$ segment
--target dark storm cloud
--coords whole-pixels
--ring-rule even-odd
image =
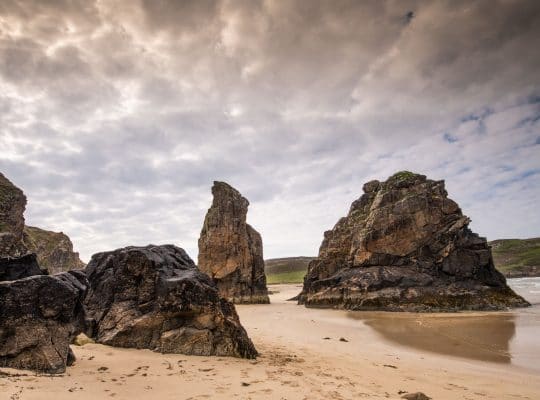
[[[537,235],[539,190],[539,152],[538,135],[540,111],[540,52],[536,43],[540,35],[540,7],[536,1],[129,1],[3,1],[0,5],[0,169],[27,192],[29,199],[27,218],[29,223],[69,233],[86,259],[93,252],[128,244],[175,242],[196,256],[196,241],[205,212],[211,201],[210,187],[214,179],[229,181],[251,200],[249,220],[262,232],[267,256],[315,254],[322,235],[360,194],[363,181],[374,178],[383,179],[398,169],[413,169],[447,181],[450,193],[473,219],[474,228],[491,238]]]

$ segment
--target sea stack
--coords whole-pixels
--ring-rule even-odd
[[[256,358],[257,351],[241,324],[233,304],[220,297],[214,282],[206,275],[199,271],[194,263],[184,250],[173,245],[149,246],[143,247],[128,247],[93,255],[85,270],[90,286],[85,302],[87,314],[87,334],[99,343],[119,347],[144,348],[163,353],[178,353],[192,355],[211,355]]]
[[[234,303],[251,303],[268,304],[269,300],[264,267],[262,240],[261,235],[246,222],[249,201],[245,198],[235,189],[226,183],[215,181],[212,188],[213,202],[205,217],[204,223],[198,243],[199,250],[198,265],[201,270],[214,279],[222,296]]]
[[[73,244],[67,235],[25,225],[24,212],[28,201],[22,190],[16,186],[0,172],[0,257],[7,257],[18,258],[30,253],[35,253],[40,266],[46,269],[52,274],[74,269],[84,268],[85,264],[80,259],[78,253],[73,251]]]
[[[509,288],[503,275],[495,269],[490,248],[485,239],[472,232],[468,227],[470,220],[453,200],[449,199],[442,180],[436,181],[428,179],[423,175],[403,171],[392,175],[386,182],[373,181],[366,183],[363,188],[364,194],[351,205],[348,215],[338,221],[332,230],[325,232],[318,257],[310,263],[298,302],[309,307],[328,307],[358,310],[414,311],[502,310],[511,307],[522,307],[530,305]]]

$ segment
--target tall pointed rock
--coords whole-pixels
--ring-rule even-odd
[[[226,183],[215,181],[212,188],[213,202],[207,213],[198,243],[199,250],[198,263],[199,269],[214,279],[222,296],[235,303],[269,303],[264,264],[262,242],[260,234],[247,223],[246,219],[249,202],[235,189]]]

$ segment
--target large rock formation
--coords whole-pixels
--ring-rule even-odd
[[[226,183],[216,181],[212,187],[213,203],[207,213],[198,243],[199,250],[198,263],[199,268],[214,279],[222,296],[235,303],[269,303],[264,264],[262,242],[260,234],[247,223],[246,219],[249,202],[235,189]]]
[[[23,243],[24,216],[24,212],[26,205],[26,198],[23,192],[9,181],[1,172],[0,175],[0,257],[4,257],[8,256],[17,257],[26,254],[27,250]]]
[[[26,205],[26,195],[0,172],[0,257],[19,257],[28,253],[36,253],[40,265],[53,273],[74,269],[83,268],[84,264],[79,258],[79,254],[73,251],[73,245],[69,237],[62,233],[57,233],[25,225],[24,213]]]
[[[59,233],[45,230],[35,227],[25,226],[23,233],[23,240],[26,247],[30,252],[36,253],[40,266],[47,269],[51,274],[74,269],[82,269],[86,265],[79,259],[79,253],[73,251],[73,245],[69,237],[62,232]]]
[[[94,255],[85,270],[91,287],[85,302],[89,326],[86,333],[100,343],[121,347],[145,348],[164,353],[178,353],[196,355],[211,355],[253,358],[258,354],[241,324],[233,304],[221,298],[215,285],[208,276],[200,272],[184,250],[172,245],[156,246],[150,245],[145,247],[128,247]]]
[[[399,172],[385,182],[373,181],[364,184],[364,194],[352,203],[347,217],[341,218],[332,230],[325,232],[318,258],[310,263],[299,302],[308,306],[333,307],[360,310],[418,311],[493,310],[529,305],[524,299],[514,293],[506,284],[505,278],[494,267],[490,248],[485,239],[475,234],[468,228],[469,218],[463,215],[457,204],[448,198],[443,181],[434,181],[410,172]]]
[[[53,276],[43,275],[36,275],[17,280],[0,282],[0,367],[6,367],[28,369],[50,373],[61,373],[75,360],[69,346],[75,336],[84,330],[84,321],[83,300],[87,284],[84,274],[79,271],[71,271]],[[32,266],[26,269],[31,272]]]

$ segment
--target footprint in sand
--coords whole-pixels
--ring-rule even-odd
[[[446,384],[451,387],[460,389],[464,390],[468,390],[468,388],[466,387],[451,383]]]
[[[168,361],[166,361],[161,364],[163,365],[167,365],[167,368],[166,369],[170,370],[174,369],[173,368],[172,364]]]

